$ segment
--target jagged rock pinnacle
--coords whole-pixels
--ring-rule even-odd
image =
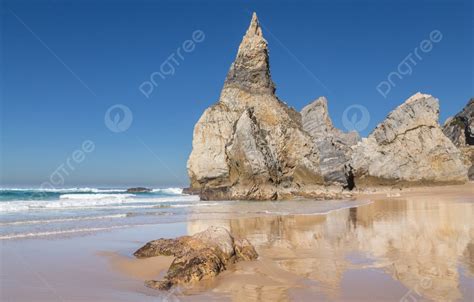
[[[262,31],[259,23],[258,18],[255,12],[252,15],[252,17],[250,25],[246,33],[246,36],[255,35],[261,36],[263,37]]]
[[[275,91],[275,86],[271,78],[270,71],[268,50],[267,43],[263,36],[262,31],[256,13],[253,13],[252,19],[244,37],[239,47],[236,58],[229,71],[225,83],[224,88],[239,88],[254,93],[268,93],[273,94]]]

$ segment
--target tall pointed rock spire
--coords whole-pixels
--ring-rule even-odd
[[[267,43],[263,36],[262,31],[256,13],[254,12],[248,29],[239,47],[236,58],[229,71],[225,83],[224,88],[238,88],[246,90],[253,93],[268,93],[273,94],[275,90],[275,86],[270,75],[269,59]]]

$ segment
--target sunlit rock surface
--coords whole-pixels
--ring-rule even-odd
[[[145,282],[148,287],[164,290],[170,289],[173,285],[186,284],[215,277],[223,271],[230,265],[239,261],[246,260],[255,260],[258,256],[254,248],[246,239],[234,238],[225,227],[211,226],[201,232],[197,233],[192,236],[185,236],[174,239],[160,239],[148,242],[133,254],[138,258],[146,258],[158,256],[174,256],[175,258],[168,270],[166,276],[161,280],[151,280]]]
[[[256,199],[260,200],[283,199],[299,194],[315,196],[319,195],[318,186],[325,183],[320,171],[318,151],[313,145],[311,136],[302,129],[301,115],[278,99],[275,94],[275,86],[270,76],[270,70],[267,43],[264,38],[257,18],[254,13],[249,27],[241,43],[236,58],[229,71],[218,103],[206,110],[194,128],[193,149],[188,162],[188,169],[192,188],[201,190],[201,199]]]
[[[364,186],[390,184],[456,183],[466,182],[468,169],[458,148],[446,137],[438,123],[439,107],[438,100],[430,95],[418,93],[411,97],[391,112],[385,120],[365,139],[356,146],[352,158],[351,165],[354,170],[356,186]]]

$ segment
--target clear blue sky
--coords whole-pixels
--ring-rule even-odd
[[[428,92],[441,100],[441,122],[462,108],[473,95],[473,14],[472,1],[275,1],[6,1],[2,1],[1,24],[1,103],[1,181],[3,185],[40,185],[87,140],[93,140],[95,148],[65,179],[65,186],[102,185],[125,186],[129,185],[166,186],[187,184],[186,162],[191,149],[193,127],[203,111],[217,100],[228,69],[235,56],[237,48],[249,23],[252,11],[256,11],[263,26],[264,35],[269,43],[271,69],[279,97],[298,110],[319,96],[328,96],[331,116],[336,126],[342,128],[342,115],[345,109],[354,104],[363,104],[370,112],[370,125],[361,133],[366,136],[391,110],[417,91]],[[375,88],[408,55],[436,28],[444,37],[430,52],[424,53],[411,74],[398,81],[385,99]],[[196,44],[194,51],[184,54],[174,75],[161,80],[148,100],[137,88],[172,54],[198,29],[205,33],[205,41]],[[127,131],[120,133],[111,132],[104,124],[105,111],[114,104],[125,104],[133,113],[133,123]]]

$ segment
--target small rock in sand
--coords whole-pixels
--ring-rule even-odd
[[[157,256],[174,256],[175,258],[163,280],[149,280],[145,282],[146,286],[157,289],[166,290],[177,284],[182,284],[200,280],[217,276],[221,272],[227,269],[230,264],[240,261],[254,260],[258,258],[258,254],[248,240],[234,238],[226,228],[211,226],[206,230],[191,236],[183,236],[176,239],[160,239],[149,242],[134,253],[137,258],[145,258]]]

